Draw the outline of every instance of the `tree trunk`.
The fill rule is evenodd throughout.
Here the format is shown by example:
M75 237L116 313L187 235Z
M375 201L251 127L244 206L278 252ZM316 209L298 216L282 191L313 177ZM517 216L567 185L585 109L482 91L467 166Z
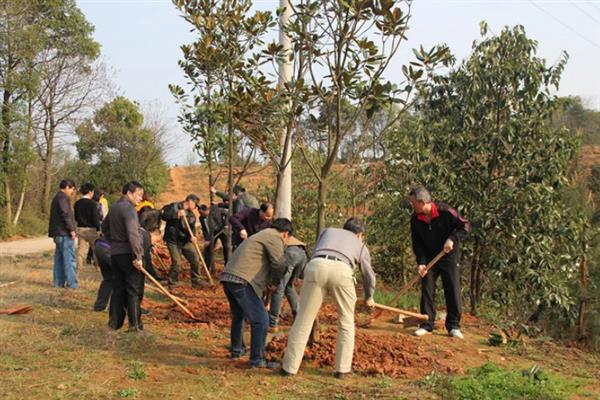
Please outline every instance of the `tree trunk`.
M227 233L229 238L228 243L228 249L229 254L232 254L233 230L230 222L229 221L233 213L234 202L233 199L233 151L234 147L233 142L233 128L231 120L231 113L229 113L230 119L228 125L228 189L229 203L228 214Z
M585 238L586 231L584 226L582 234L582 259L580 263L580 275L581 297L579 305L578 321L578 325L577 330L579 339L585 338L586 325L587 303L587 292L589 285L589 274L587 262L586 251L586 236Z
M281 138L281 154L280 165L277 177L277 182L275 202L275 212L277 217L291 219L292 213L292 176L291 153L291 127L292 121L290 119L284 129L284 133ZM279 62L278 68L279 72L279 86L283 88L286 83L291 81L293 71L291 59L287 56L291 51L291 42L290 37L286 34L285 27L288 23L292 14L292 8L290 4L290 0L280 0L279 6L282 11L279 18L279 43L283 48L284 53L286 57L282 58Z
M45 157L44 161L43 178L43 187L41 203L41 210L44 215L49 215L49 206L51 193L52 177L52 170L53 142L49 141L47 144L47 148Z
M27 187L29 180L27 176L27 170L29 166L29 158L27 158L28 161L23 163L22 168L23 174L21 179L22 183L17 209L14 216L13 225L17 226L19 220L21 215L24 203L25 195ZM26 141L28 146L31 146L33 141L33 93L29 89L28 96L27 133L27 137Z
M325 229L326 207L326 202L328 187L328 185L325 177L322 177L318 187L317 220L316 234L315 241L321 232Z
M2 157L0 161L0 166L2 170L2 175L5 199L4 200L5 216L8 224L12 219L12 196L9 178L10 150L10 132L11 118L10 113L12 92L8 90L4 90L2 108Z
M23 207L24 203L26 188L26 186L24 182L21 188L21 192L19 198L18 206L15 212L15 215L13 221L13 226L17 226Z
M470 300L471 312L473 315L477 315L477 308L480 298L480 249L479 242L475 244L474 254L471 266L470 277Z

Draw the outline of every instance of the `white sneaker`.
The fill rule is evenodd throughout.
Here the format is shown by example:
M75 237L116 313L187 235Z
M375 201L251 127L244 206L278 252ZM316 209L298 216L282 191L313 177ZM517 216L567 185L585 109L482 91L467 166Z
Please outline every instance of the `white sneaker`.
M464 339L464 337L460 329L453 329L448 332L450 333L448 333L450 337L458 338L460 339Z
M431 332L423 328L416 329L413 333L414 336L420 337L431 334Z

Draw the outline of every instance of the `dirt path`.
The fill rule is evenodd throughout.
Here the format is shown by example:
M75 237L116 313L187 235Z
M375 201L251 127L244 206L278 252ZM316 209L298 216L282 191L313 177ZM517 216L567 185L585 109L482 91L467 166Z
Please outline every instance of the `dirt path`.
M15 256L33 254L53 250L54 248L54 244L52 238L46 237L37 237L39 238L22 239L5 242L0 242L0 257L7 256Z

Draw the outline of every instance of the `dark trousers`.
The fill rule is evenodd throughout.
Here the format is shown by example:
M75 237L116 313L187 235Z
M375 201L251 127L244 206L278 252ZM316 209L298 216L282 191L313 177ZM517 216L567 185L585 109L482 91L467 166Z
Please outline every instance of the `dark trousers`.
M123 325L126 313L127 314L130 330L139 330L143 329L143 325L141 321L141 312L140 307L143 296L144 286L144 275L133 266L133 257L131 254L111 255L113 290L110 302L109 317L109 326L115 330L120 329Z
M99 287L96 301L93 307L94 311L104 311L111 297L111 295L113 290L112 281L113 280L111 264L98 256L97 260L100 270L103 279Z
M170 275L169 277L172 282L178 281L180 269L181 258L182 254L190 264L191 270L191 279L192 283L197 283L199 276L199 259L194 246L191 241L184 244L171 243L167 242L167 247L172 261Z
M221 232L211 240L209 246L205 246L203 254L206 263L209 268L211 273L215 273L215 259L214 255L215 247L218 239L220 241L222 246L223 252L224 263L227 264L229 257L228 245L229 239L225 232Z
M421 313L429 316L429 320L421 324L421 328L431 331L433 331L436 314L435 298L436 282L439 276L441 276L445 299L447 310L447 315L445 325L447 330L460 329L461 310L460 283L460 272L456 263L452 262L446 262L437 265L429 271L425 277L421 279L422 289L420 307Z
M245 346L243 337L244 323L244 319L249 320L251 327L251 336L250 365L257 365L265 361L265 349L269 320L268 314L262 301L254 291L250 284L240 284L228 282L223 282L224 290L230 305L232 321L230 334L231 344L231 353L232 357L238 357L245 353Z

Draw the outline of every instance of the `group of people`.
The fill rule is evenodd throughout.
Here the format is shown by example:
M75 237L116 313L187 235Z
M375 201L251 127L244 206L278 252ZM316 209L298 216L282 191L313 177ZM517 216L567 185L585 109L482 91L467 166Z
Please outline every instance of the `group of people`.
M362 220L352 217L340 228L330 227L321 232L310 256L306 244L295 237L292 222L285 218L274 218L274 207L268 203L260 204L240 186L235 187L233 201L224 193L211 189L223 202L201 205L197 196L191 193L182 202L170 203L158 211L148 206L140 216L134 208L142 203L144 188L138 182L129 182L123 188L121 197L103 219L97 205L89 201L93 185L81 185L82 198L75 205L75 219L68 198L76 191L73 181L63 180L52 203L49 232L56 244L54 275L55 286L77 288L77 281L72 266L74 238L93 243L95 257L101 268L103 278L94 310L104 310L110 297L109 326L119 330L127 314L130 330L142 330L140 303L144 287L144 271L153 271L150 254L152 244L164 239L172 259L169 283L177 282L180 271L180 258L184 257L190 262L192 286L200 286L199 261L194 248L197 243L195 228L198 219L204 238L204 257L213 272L215 241L221 241L226 266L219 277L231 311L230 356L234 359L242 357L247 351L243 333L245 323L250 325L249 365L253 368L278 368L281 375L290 376L298 372L313 325L326 294L331 296L338 312L338 333L335 364L335 377L342 378L351 373L355 331L354 314L357 298L355 286L357 271L361 274L365 304L374 308L376 276L371 264L371 257L365 242L366 229ZM472 229L470 223L453 208L443 203L432 201L429 191L421 186L410 191L409 198L414 211L410 221L412 243L418 271L421 276L421 312L429 317L413 334L420 337L433 332L436 317L435 296L436 281L441 276L447 309L445 327L450 337L464 338L460 328L461 310L459 261L460 243ZM293 321L282 363L269 362L264 355L268 330L276 331L284 295L290 305ZM233 230L232 244L233 254L228 253L227 223ZM445 254L432 270L426 267L442 250ZM303 281L300 295L296 294L295 283L299 278ZM166 223L164 237L160 233L160 219ZM228 220L227 207L236 211Z

